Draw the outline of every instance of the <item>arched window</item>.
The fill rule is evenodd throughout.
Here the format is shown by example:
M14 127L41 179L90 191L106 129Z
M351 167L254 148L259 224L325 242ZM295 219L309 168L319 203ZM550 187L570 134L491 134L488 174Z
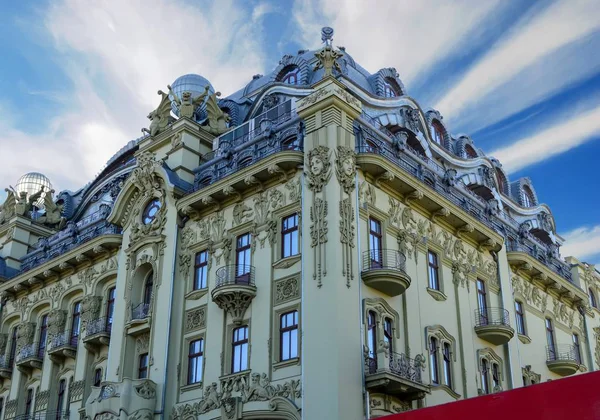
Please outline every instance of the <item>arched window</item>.
M41 319L40 326L39 337L38 352L38 356L39 358L43 358L46 345L47 338L48 320L48 315L43 315Z
M445 135L445 130L441 123L437 120L433 120L432 125L432 136L434 141L438 144L443 145L443 143Z
M143 296L143 302L144 304L149 306L151 302L153 287L153 271L150 271L147 276L144 287Z
M293 85L298 85L299 83L299 68L296 66L290 66L280 79L279 81L286 84Z
M429 344L429 352L431 375L431 382L436 385L440 383L439 380L438 352L438 343L436 337L430 337Z
M369 357L374 359L376 356L376 347L377 343L376 330L376 316L373 311L369 311L367 317L368 328L367 331L367 337L369 353Z
M465 146L465 152L468 159L474 159L478 157L478 155L474 148L470 145L468 144L466 145Z
M589 292L590 305L595 308L598 308L597 303L597 301L594 293L590 287L589 290L588 288Z
M400 95L400 90L398 89L396 81L390 78L386 78L383 83L383 96L387 98L391 98L396 97Z
M496 175L498 186L499 192L500 192L504 193L506 190L506 180L504 175L497 167L496 169Z
M533 193L530 188L526 185L523 188L523 206L526 207L532 207L535 205L535 201Z
M73 306L72 318L71 323L71 334L70 341L71 345L76 347L78 339L80 334L81 316L81 302L76 302Z

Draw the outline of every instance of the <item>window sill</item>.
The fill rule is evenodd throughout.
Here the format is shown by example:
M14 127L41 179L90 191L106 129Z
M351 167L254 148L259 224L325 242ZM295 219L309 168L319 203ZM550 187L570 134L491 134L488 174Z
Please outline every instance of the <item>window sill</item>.
M272 365L274 370L281 369L287 367L300 365L300 359L301 358L297 357L288 360L276 362Z
M193 290L189 292L185 295L185 299L188 300L197 300L207 294L208 290L208 288L202 288L204 289Z
M296 263L301 260L301 256L302 255L299 254L280 259L274 263L273 262L273 267L277 269L281 269L281 268L285 269L290 267Z
M529 336L518 333L519 334L517 334L520 341L524 344L529 344L531 343L531 339Z
M437 301L445 301L447 300L447 296L442 292L439 290L434 289L427 287L426 289L429 294Z
M188 384L180 387L180 392L188 392L197 389L202 389L203 381L191 384Z
M449 395L455 399L460 399L461 395L457 393L452 389L448 386L444 384L438 385L432 384L431 386L431 390L434 391L438 390L442 390L449 394Z

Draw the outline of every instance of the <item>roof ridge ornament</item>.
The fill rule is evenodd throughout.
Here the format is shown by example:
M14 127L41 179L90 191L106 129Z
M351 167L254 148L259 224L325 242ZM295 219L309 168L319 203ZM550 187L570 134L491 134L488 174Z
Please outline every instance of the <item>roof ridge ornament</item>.
M333 28L329 27L323 27L321 30L321 38L323 43L325 43L326 47L331 47L332 45L333 36L334 32Z
M318 60L314 68L314 72L323 67L324 71L323 78L330 76L333 76L333 69L334 69L341 73L342 70L337 60L345 55L343 53L335 51L332 47L332 43L334 30L330 27L323 27L321 31L321 38L325 45L322 49L318 51L315 55Z

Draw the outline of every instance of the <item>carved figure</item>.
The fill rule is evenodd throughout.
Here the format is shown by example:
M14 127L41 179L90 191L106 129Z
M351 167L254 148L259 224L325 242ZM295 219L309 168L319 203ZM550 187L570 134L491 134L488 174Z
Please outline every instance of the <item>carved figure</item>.
M318 146L308 152L308 166L309 170L308 174L308 187L315 192L320 192L325 184L328 182L331 175L330 168L331 165L330 160L330 150L325 146Z
M342 71L341 67L337 61L340 58L345 55L336 51L330 46L326 46L318 52L315 55L319 61L317 63L314 68L314 72L321 68L325 69L323 77L332 76L333 74L333 69L334 69L341 73Z
M0 224L1 224L10 219L16 214L16 199L13 190L6 188L4 192L7 192L7 197L4 203L0 207Z
M66 218L62 216L62 212L64 205L62 199L57 201L57 203L54 203L53 198L54 190L51 190L45 193L44 200L44 206L46 213L37 220L41 223L46 224L52 226L57 226L60 231L64 227L66 222Z
M343 146L338 146L336 152L336 175L344 191L348 194L355 188L355 184L356 162L355 152L350 148Z
M196 98L192 100L192 93L188 91L184 91L181 98L178 98L176 94L172 90L171 86L168 84L169 93L174 99L179 109L179 114L180 118L186 117L192 119L195 111L197 107L203 103L208 95L210 87L207 85L204 92Z
M150 136L154 136L165 130L172 118L170 115L171 109L171 103L169 95L160 90L156 93L162 97L161 101L158 107L153 111L148 114L147 118L151 121L149 128L150 129L142 128L142 132L148 133Z
M208 116L208 126L204 127L207 131L214 135L219 135L223 133L229 129L229 123L231 119L229 115L221 110L217 103L217 99L221 94L220 92L216 92L208 97L206 104L206 108Z
M213 382L213 383L205 388L205 394L203 399L199 403L199 412L204 413L217 408L220 406L220 396L217 389L217 383Z

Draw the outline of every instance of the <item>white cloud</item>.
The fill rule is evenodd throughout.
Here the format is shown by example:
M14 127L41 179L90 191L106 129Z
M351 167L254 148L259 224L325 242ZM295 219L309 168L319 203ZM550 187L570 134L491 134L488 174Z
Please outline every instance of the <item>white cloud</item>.
M548 127L529 136L518 140L507 147L489 153L503 163L503 167L508 173L512 173L529 165L540 162L589 141L600 134L600 105L599 107L577 115L573 115L564 122Z
M42 134L33 135L15 125L16 118L0 120L0 179L4 185L15 182L22 173L34 170L44 172L58 188L77 189L91 180L113 154L130 140L141 135L140 128L148 125L147 113L158 105L157 89L163 89L177 77L187 73L198 73L210 80L214 87L225 95L241 88L264 68L264 57L261 20L271 9L260 4L252 11L244 3L231 0L205 3L202 8L167 0L85 2L67 0L52 4L39 15L44 16L43 36L50 40L58 64L73 81L73 89L64 94L69 100L67 110L53 118Z
M582 261L589 261L590 258L596 257L600 257L600 225L589 227L580 227L562 235L565 239L565 243L561 249L561 254L564 256L573 256Z
M485 107L503 106L502 97L482 103L491 96L495 89L500 89L525 69L571 43L582 39L600 28L600 10L596 0L559 0L541 12L526 16L495 45L491 47L490 51L464 75L462 79L439 100L435 107L452 123L459 124L477 109ZM505 116L510 112L514 113L581 78L591 74L588 63L580 57L578 61L582 67L571 71L556 71L553 66L567 67L563 55L557 55L557 60L547 63L545 67L536 77L544 79L544 85L537 84L533 92L529 83L515 83L506 95L515 96L515 102L504 103L503 112L499 112L499 117ZM527 88L530 92L523 92L523 88Z
M321 26L331 26L335 29L334 42L338 45L344 45L356 61L371 72L386 67L395 66L410 93L410 84L421 74L431 68L435 63L451 54L458 55L477 44L477 37L466 38L474 30L482 30L481 23L485 17L495 11L500 2L495 0L475 2L466 0L449 2L432 2L399 0L371 2L361 2L353 0L300 0L295 2L293 13L299 32L299 36L308 48L319 47Z

